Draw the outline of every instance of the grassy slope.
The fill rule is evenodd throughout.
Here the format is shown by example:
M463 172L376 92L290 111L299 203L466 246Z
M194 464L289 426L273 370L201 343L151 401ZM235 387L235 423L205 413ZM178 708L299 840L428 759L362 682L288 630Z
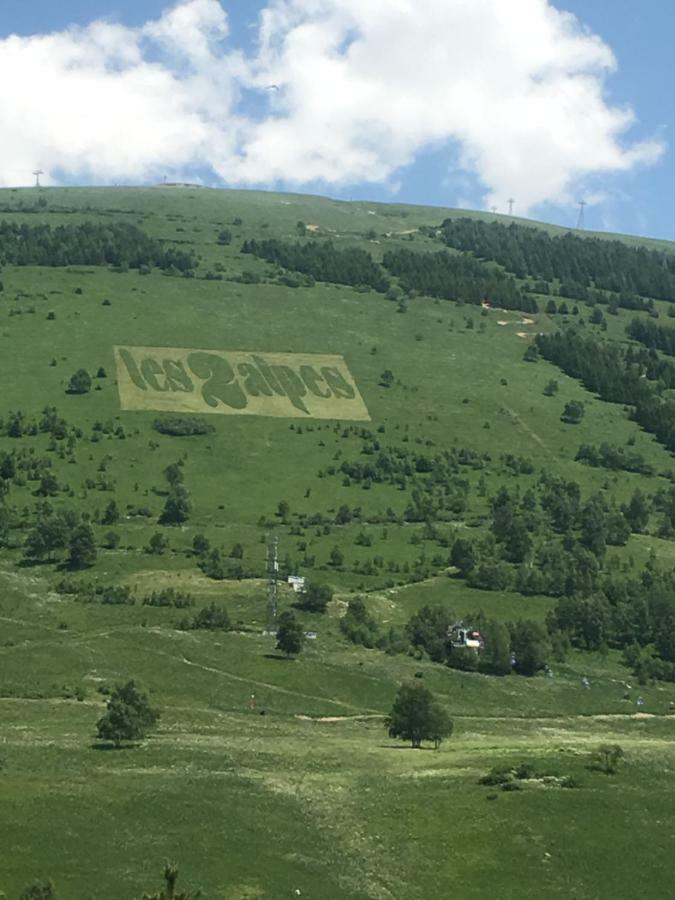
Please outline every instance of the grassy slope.
M325 618L305 617L320 634L296 663L270 658L271 643L256 633L198 635L175 632L181 611L80 605L52 594L53 569L16 569L16 553L0 561L0 741L0 845L13 848L0 862L0 887L12 898L35 875L53 876L65 897L132 898L156 881L164 858L177 858L186 878L202 884L209 898L309 896L331 898L392 897L664 897L673 873L663 858L673 826L671 687L641 688L650 718L633 718L636 690L624 701L626 674L616 659L577 654L550 679L492 679L448 671L424 662L348 648L338 639L337 620L342 603L360 582L373 589L368 602L382 622L400 623L425 602L445 602L462 616L481 607L492 616L543 618L552 601L472 591L446 577L386 592L378 580L325 569L316 575L338 588L338 600ZM282 497L297 511L328 513L344 503L374 511L405 508L405 495L382 486L366 491L317 474L341 458L358 458L362 442L327 423L292 431L285 420L208 417L217 430L207 439L160 438L151 428L153 413L120 413L113 376L112 344L344 353L384 441L472 447L494 456L485 477L490 494L504 479L498 456L509 451L579 481L586 492L605 488L620 501L638 485L651 493L664 481L596 471L572 462L580 442L628 441L664 472L671 458L616 407L601 403L545 363L522 364L525 335L556 326L542 313L532 325L518 324L522 316L418 299L404 316L382 297L324 285L297 291L275 286L26 268L4 270L0 307L0 416L17 407L37 415L46 402L88 433L94 421L120 417L130 437L78 444L75 467L55 458L55 472L75 490L74 504L101 509L112 495L83 489L106 456L119 504L147 505L157 514L164 502L149 489L161 485L161 469L182 455L196 510L186 529L169 531L173 553L160 559L141 552L157 524L134 519L120 526L123 550L102 553L92 577L148 590L167 585L189 586L201 602L221 599L247 628L264 622L264 584L209 583L180 551L201 531L226 549L241 540L248 563L262 563L260 515L271 517ZM194 242L206 270L219 260L231 275L266 266L236 253L243 237L293 235L297 220L333 230L335 241L359 241L373 227L380 242L364 244L377 256L386 240L407 242L406 232L441 220L447 211L336 202L292 195L171 189L46 191L47 211L10 214L21 221L73 222L104 216L137 222L157 237ZM90 749L94 724L103 706L96 687L131 675L141 678L164 711L159 734L134 751L102 753ZM419 671L455 717L456 734L439 753L398 750L384 737L383 720L399 682ZM336 543L351 561L381 553L386 559L409 560L439 548L409 541L416 527L371 527L373 547L356 547L355 526L302 537L321 566ZM570 791L534 784L490 802L476 778L495 763L529 759L542 770L579 775L584 787ZM624 773L615 779L585 770L587 749L605 740L619 741L629 754ZM74 369L108 370L100 392L69 398L63 390ZM673 543L634 537L620 559L642 562L652 549L670 563ZM558 421L563 403L581 397L589 409L581 426L569 428ZM216 246L217 231L239 215L243 220L229 249ZM0 205L33 201L35 193L2 191ZM281 529L281 552L297 556L298 538ZM377 384L383 368L392 368L399 383L388 391ZM610 335L621 340L625 313L609 322ZM541 394L551 376L562 386L555 399ZM48 441L39 436L24 443L43 455ZM299 717L372 717L319 723ZM34 502L28 488L12 496L18 504ZM472 516L479 520L483 502L472 493ZM84 702L66 699L79 686L87 690ZM416 234L413 249L435 246ZM591 690L580 688L581 675L591 678Z

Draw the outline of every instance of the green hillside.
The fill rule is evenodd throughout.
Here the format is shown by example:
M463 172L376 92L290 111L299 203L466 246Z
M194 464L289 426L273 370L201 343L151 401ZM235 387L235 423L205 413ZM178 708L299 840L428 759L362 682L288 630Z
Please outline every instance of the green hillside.
M136 899L159 886L165 861L177 862L181 881L211 898L605 898L666 897L674 874L667 852L674 828L675 664L675 252L665 241L574 233L517 219L426 207L340 202L298 195L165 186L154 188L0 190L0 844L0 897L17 898L32 881L54 879L59 898ZM455 725L439 749L414 750L388 736L385 721L401 683L429 687ZM148 737L118 749L97 740L97 724L114 687L131 679L141 683L162 716ZM296 659L277 651L268 596L268 554L276 538L279 564L278 613L292 611L309 636ZM447 643L448 627L460 621L482 630L486 648L477 656ZM625 754L615 775L598 771L594 753L601 744L619 744ZM311 591L296 595L286 579L304 576Z

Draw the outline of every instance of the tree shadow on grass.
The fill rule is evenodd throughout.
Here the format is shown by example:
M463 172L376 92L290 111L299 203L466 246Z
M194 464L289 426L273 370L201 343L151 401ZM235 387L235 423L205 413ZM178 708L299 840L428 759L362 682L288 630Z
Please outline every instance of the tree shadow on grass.
M113 743L115 742L94 740L90 745L90 749L101 751L125 751L138 749L139 744L135 742L123 742L119 744Z
M436 748L432 745L427 745L419 747L413 747L409 744L386 744L378 745L379 749L406 751L431 751L435 752Z
M55 565L57 561L55 560L31 558L23 558L16 563L18 568L25 568L46 567Z
M287 662L291 662L295 661L296 657L289 657L285 655L272 653L266 653L263 658L274 660L284 661Z

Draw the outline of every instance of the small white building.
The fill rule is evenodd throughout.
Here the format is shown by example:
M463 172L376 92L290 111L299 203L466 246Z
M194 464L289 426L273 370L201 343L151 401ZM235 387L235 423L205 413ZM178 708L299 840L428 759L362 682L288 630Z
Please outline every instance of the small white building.
M287 579L288 584L293 588L294 592L299 593L304 593L306 589L306 579L300 576L290 575Z
M449 634L451 646L455 648L466 648L478 652L484 648L484 641L479 631L473 628L467 627L461 622L451 627Z

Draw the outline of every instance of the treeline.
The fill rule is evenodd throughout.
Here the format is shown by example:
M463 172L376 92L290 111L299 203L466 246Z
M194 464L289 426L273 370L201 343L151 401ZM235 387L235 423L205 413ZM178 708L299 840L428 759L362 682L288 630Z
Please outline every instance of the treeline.
M476 543L463 538L455 540L450 555L450 562L471 587L487 590L511 590L527 595L546 594L552 596L587 594L595 590L608 546L624 546L632 532L646 531L652 506L638 490L629 503L619 507L607 502L599 493L583 501L578 483L544 473L534 488L530 488L523 494L503 488L490 500L491 518L489 535Z
M650 320L643 320L635 318L626 328L626 334L630 338L653 350L659 350L671 357L675 356L675 328L660 326Z
M574 459L595 468L604 468L615 471L625 471L649 476L654 474L654 467L646 461L642 455L633 451L628 451L621 447L613 446L605 442L598 446L585 444L581 445Z
M347 460L327 474L343 475L343 486L348 487L355 483L367 490L378 484L386 484L411 493L410 501L404 513L405 522L419 522L452 520L465 512L469 493L469 482L460 475L461 467L482 468L486 461L472 452L455 449L431 455L416 452L400 447L381 447L377 440L364 444L362 453L367 459Z
M513 224L507 226L496 222L490 223L467 218L445 220L441 227L442 238L448 246L461 251L474 253L479 258L496 262L518 278L529 276L549 282L557 278L561 283L589 288L593 287L621 295L632 294L663 300L675 300L675 256L642 247L632 247L622 242L590 237L579 237L570 233L559 236L551 236L541 229Z
M457 621L450 609L439 605L425 606L411 616L404 628L382 629L370 614L363 599L357 596L349 602L346 613L340 621L340 629L344 637L351 642L369 648L377 648L389 654L407 653L418 658L427 657L434 662L465 671L480 671L486 674L505 676L512 673L533 676L546 667L555 645L541 624L531 621L520 621L516 623L504 623L489 619L479 612L471 618L471 625L479 630L484 642L484 647L480 654L455 644L452 639L452 630Z
M633 406L632 416L639 425L652 434L670 451L675 451L675 401L660 395L659 388L675 386L675 367L663 360L644 360L644 356L630 350L626 351L618 345L598 342L591 337L584 337L572 330L549 335L537 335L536 344L541 355L572 377L580 379L587 389L595 393L603 400ZM655 374L659 380L657 384L650 382ZM649 358L649 350L644 353Z
M135 225L124 223L88 223L58 226L54 228L48 224L31 225L2 221L0 225L0 265L11 264L21 266L33 265L40 266L63 267L71 265L110 266L122 269L129 268L137 269L159 267L169 272L177 271L183 273L193 270L198 264L193 254L174 248L166 248Z
M595 650L610 647L624 649L624 661L641 681L652 678L675 682L675 573L661 571L650 561L638 579L623 580L609 577L604 579L596 592L584 597L576 596L561 598L548 618L549 629L560 631L567 635L573 645L583 649Z
M355 247L337 249L332 242L309 241L305 243L280 241L275 239L261 241L251 240L245 241L242 247L242 253L254 255L283 268L309 276L318 281L349 285L355 287L366 286L383 293L389 288L389 282L381 268L366 251Z
M484 302L496 307L520 310L527 312L536 312L538 307L535 299L521 291L513 277L496 268L487 266L468 256L452 255L444 251L436 253L419 253L404 249L385 252L383 264L390 272L399 277L405 290L409 292L414 290L429 296L479 305Z

